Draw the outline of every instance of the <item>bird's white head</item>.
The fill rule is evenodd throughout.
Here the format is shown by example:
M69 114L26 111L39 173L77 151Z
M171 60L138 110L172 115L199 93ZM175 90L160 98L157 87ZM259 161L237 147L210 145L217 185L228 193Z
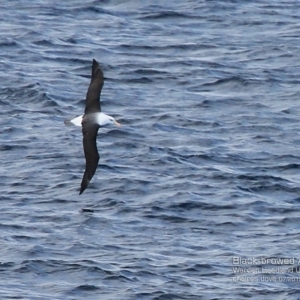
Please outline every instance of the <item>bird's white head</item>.
M121 126L121 124L117 122L114 118L101 112L97 117L97 118L98 123L101 127L113 124L117 126Z

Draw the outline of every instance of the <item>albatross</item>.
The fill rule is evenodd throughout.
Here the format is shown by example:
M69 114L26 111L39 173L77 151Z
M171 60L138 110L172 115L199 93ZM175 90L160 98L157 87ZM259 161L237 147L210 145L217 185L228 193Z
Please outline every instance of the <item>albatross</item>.
M81 195L88 186L90 181L94 175L96 171L100 157L98 152L96 140L99 127L107 126L111 124L120 125L114 118L101 112L100 100L100 96L104 81L103 73L99 64L95 59L93 59L92 68L91 81L86 96L86 104L84 114L73 119L64 121L66 125L71 124L82 127L83 141L83 146L86 162L85 171L82 180L79 195Z

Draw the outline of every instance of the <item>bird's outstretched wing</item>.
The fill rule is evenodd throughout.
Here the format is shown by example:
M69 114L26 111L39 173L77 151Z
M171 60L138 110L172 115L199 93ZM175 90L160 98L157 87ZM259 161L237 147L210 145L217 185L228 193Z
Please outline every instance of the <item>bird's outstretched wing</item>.
M87 93L86 97L86 101L85 114L93 113L102 111L101 110L100 101L100 96L101 92L104 82L104 78L103 73L99 64L95 59L93 59L92 70L91 80Z
M83 122L82 126L83 140L83 145L86 162L86 166L85 170L81 184L81 187L79 195L82 194L89 184L89 183L96 171L100 157L98 151L96 141L99 125L94 123L95 124L87 124Z

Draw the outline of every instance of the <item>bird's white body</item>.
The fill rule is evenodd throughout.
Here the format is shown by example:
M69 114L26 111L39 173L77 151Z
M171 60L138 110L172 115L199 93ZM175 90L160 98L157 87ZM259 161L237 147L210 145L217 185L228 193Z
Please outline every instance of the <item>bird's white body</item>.
M95 123L97 123L102 127L110 124L114 124L118 125L120 124L116 122L114 118L101 112L97 112L99 113L95 113ZM74 124L76 126L82 127L82 122L84 115L82 115L70 120L70 123Z
M73 125L82 127L82 123L83 115L79 116L75 118L70 120L70 123L74 124Z

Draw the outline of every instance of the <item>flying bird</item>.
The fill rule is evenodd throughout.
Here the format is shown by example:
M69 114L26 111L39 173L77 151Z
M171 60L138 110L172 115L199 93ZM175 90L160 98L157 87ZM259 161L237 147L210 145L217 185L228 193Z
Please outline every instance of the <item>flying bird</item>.
M89 183L96 171L100 157L98 152L96 140L98 131L99 128L107 125L114 124L120 127L120 124L112 117L101 112L100 100L100 96L104 81L103 73L99 64L95 59L93 59L92 68L91 81L86 96L86 105L84 114L71 120L65 120L65 125L73 124L73 125L82 127L83 141L83 146L86 162L85 171L82 180L79 195L83 193L86 188L88 187Z

